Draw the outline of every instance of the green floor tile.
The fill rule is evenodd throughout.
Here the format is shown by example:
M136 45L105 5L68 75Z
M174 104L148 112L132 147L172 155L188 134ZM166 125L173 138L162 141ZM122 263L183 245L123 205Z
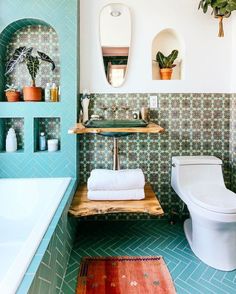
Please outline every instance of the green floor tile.
M236 293L236 271L230 272L224 272L213 269L201 262L190 250L183 232L183 227L181 222L171 226L166 220L141 220L139 221L130 221L84 222L79 224L77 236L71 255L67 271L62 288L61 294L74 294L76 286L79 266L80 261L83 256L116 256L120 255L139 256L147 256L162 255L164 258L171 274L178 294L230 294Z

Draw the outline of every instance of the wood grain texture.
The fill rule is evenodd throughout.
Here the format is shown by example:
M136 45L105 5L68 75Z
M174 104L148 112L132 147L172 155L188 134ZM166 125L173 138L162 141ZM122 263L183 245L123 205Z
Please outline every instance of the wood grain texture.
M81 123L77 123L75 127L68 130L68 133L71 134L82 134L91 133L95 134L104 133L150 133L162 133L165 131L164 128L163 128L158 125L154 123L150 122L146 127L140 127L120 128L87 128Z
M141 200L114 201L92 201L87 199L87 185L85 184L80 186L77 190L68 213L72 216L77 217L89 216L101 214L120 213L145 213L156 216L161 216L165 214L150 184L147 183L145 186L145 199Z

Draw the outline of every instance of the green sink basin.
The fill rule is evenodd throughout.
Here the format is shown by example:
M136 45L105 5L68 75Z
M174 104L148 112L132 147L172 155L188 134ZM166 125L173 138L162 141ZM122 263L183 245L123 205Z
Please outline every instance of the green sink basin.
M122 128L139 127L146 127L148 123L146 121L142 120L90 120L86 122L85 125L88 128Z
M90 120L86 122L85 125L88 128L120 128L145 127L149 124L146 121L142 120ZM120 133L121 132L102 132L104 133L99 133L100 135L110 137L121 137L130 135L133 133L128 133L124 132Z

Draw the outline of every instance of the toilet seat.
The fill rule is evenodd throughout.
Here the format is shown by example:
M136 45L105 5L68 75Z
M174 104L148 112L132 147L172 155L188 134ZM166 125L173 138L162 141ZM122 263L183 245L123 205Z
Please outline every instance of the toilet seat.
M188 188L190 198L194 203L208 210L224 214L235 214L236 212L236 194L225 187L223 187L225 186L205 184L207 185L194 185Z

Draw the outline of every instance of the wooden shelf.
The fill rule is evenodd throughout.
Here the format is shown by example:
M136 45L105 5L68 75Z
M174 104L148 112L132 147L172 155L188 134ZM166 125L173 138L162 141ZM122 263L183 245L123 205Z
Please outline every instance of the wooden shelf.
M158 125L154 123L150 122L146 127L140 127L120 128L87 128L81 123L77 123L75 127L68 130L68 133L71 134L83 134L90 133L94 134L105 133L162 133L164 132L164 128L163 128Z
M141 200L134 200L112 201L92 201L87 199L87 185L85 184L80 186L77 190L69 210L69 215L76 217L80 217L96 215L100 214L123 213L146 213L150 215L156 216L160 216L164 215L164 211L163 211L159 201L156 196L150 184L147 183L145 186L145 199Z

